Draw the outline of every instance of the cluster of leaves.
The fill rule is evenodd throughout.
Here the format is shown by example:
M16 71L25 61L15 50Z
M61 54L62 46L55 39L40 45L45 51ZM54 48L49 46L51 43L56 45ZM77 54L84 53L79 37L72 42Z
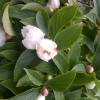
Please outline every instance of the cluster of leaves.
M99 82L100 77L99 72L100 74L100 61L99 57L100 53L100 38L99 34L100 30L99 26L100 10L99 12L100 4L100 0L95 0L94 7L86 13L77 5L69 6L64 6L63 1L61 8L52 13L49 12L46 6L48 0L0 0L0 7L3 9L0 9L0 15L2 16L2 20L5 32L11 36L11 39L8 40L4 46L0 48L0 98L8 100L36 100L36 99L40 93L40 89L45 85L49 90L49 94L46 98L46 100L100 100L100 80ZM45 62L40 60L37 56L35 50L26 50L23 46L21 42L22 41L21 30L24 25L30 25L38 26L43 32L45 32L47 37L53 40L57 43L59 51L58 55L50 62ZM96 85L95 89L91 91L87 90L84 86L87 82L95 81ZM86 71L86 66L92 64L96 71L89 75ZM52 75L53 79L49 80ZM84 9L87 10L89 9Z

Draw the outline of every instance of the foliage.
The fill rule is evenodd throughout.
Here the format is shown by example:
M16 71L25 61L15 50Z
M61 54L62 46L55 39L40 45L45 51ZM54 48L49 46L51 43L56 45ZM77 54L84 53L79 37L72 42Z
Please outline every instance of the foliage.
M0 20L0 22L3 26L6 33L12 38L8 40L4 46L0 48L0 98L3 100L36 100L40 93L40 89L45 85L49 90L49 94L46 98L46 100L100 100L100 62L100 9L99 11L100 5L100 0L95 0L93 7L88 7L92 5L85 6L87 5L87 3L83 5L79 3L76 5L66 6L64 0L61 0L61 7L53 12L51 13L46 6L48 0L0 0L0 13L0 17L2 17L2 24ZM45 33L47 37L53 40L57 43L59 52L57 56L49 62L41 61L37 56L35 50L27 50L23 47L22 43L22 39L21 30L23 25L33 25L41 29ZM96 82L96 87L92 90L88 90L84 85L92 81ZM86 66L91 64L95 70L92 74L86 72ZM52 80L49 80L48 76L52 76Z

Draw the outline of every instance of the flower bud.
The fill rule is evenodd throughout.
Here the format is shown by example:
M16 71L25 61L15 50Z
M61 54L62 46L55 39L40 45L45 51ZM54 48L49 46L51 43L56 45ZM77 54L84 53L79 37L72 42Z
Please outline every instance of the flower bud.
M5 44L6 40L6 35L3 28L0 26L0 47L1 47Z
M48 75L47 79L50 80L53 78L52 75Z
M38 100L45 100L45 97L48 96L49 92L47 88L45 87L44 86L41 90L41 92L37 99Z
M24 39L22 41L23 45L28 49L36 49L36 46L37 42L44 38L45 35L39 28L29 25L26 26L25 25L21 31L22 35Z
M94 69L91 65L87 65L86 68L87 73L91 73L89 74L93 73Z
M47 5L47 6L52 13L55 9L56 9L60 7L60 0L50 0Z
M44 96L48 96L49 92L47 88L45 87L44 86L41 90L41 95Z
M57 48L57 44L53 41L49 39L41 39L43 40L39 41L36 48L38 57L42 60L43 60L47 62L52 59L56 56L58 52Z
M96 85L94 81L91 82L86 84L85 83L85 87L88 89L94 89Z

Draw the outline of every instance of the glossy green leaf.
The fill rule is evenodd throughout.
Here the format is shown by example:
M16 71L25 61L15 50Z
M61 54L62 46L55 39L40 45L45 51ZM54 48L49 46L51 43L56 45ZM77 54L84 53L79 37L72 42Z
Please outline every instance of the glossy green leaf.
M25 69L25 71L27 74L29 78L32 83L39 86L43 84L44 78L43 74L38 71L33 70L29 69Z
M63 53L59 52L57 55L57 56L54 57L53 61L61 72L62 73L66 72L69 68L68 61L67 63L67 58Z
M78 100L99 100L99 99L87 97L83 97Z
M65 100L64 93L62 92L54 91L55 100Z
M100 38L100 35L98 33L95 38L94 42L93 46L94 44L94 51L97 49Z
M16 95L17 94L21 92L20 89L16 88L15 83L16 85L15 81L14 83L12 79L10 79L0 82L0 84L9 90Z
M15 50L4 50L0 52L0 56L1 56L11 61L16 61L19 55L19 52Z
M0 47L0 51L12 49L11 50L13 49L14 51L14 49L19 50L20 47L18 43L16 42L8 42L2 47Z
M37 98L39 94L39 89L30 89L26 91L20 94L19 94L12 98L8 99L9 100L37 100Z
M46 73L52 75L53 75L57 74L57 70L58 71L54 63L52 62L43 62L45 61L41 62L42 63L38 64L38 66L36 66L36 70L40 71L41 72Z
M76 74L74 71L71 71L64 74L60 75L59 75L52 79L47 82L47 86L48 86L53 89L57 91L64 91L68 89L72 84L75 78Z
M79 37L82 31L82 23L78 24L75 24L65 29L60 32L58 32L55 38L55 42L58 44L58 48L61 49L65 49L72 45Z
M95 68L99 68L100 66L100 58L99 60L100 56L100 41L99 41L96 51L94 55L93 61L93 65Z
M59 32L59 30L60 30L66 25L73 19L76 17L77 10L77 6L67 6L69 7L66 6L62 8L55 13L52 17L49 22L49 33L51 34L49 34L51 38L54 38L57 32Z
M82 89L77 89L79 90L75 90L70 92L65 93L65 96L66 100L79 100L81 97L82 93Z
M26 75L22 77L18 80L16 87L27 86L32 86L34 84L28 79L30 78Z
M78 64L74 66L72 70L74 70L78 73L86 73L86 69L84 64Z
M41 5L39 3L31 2L32 3L28 3L22 7L22 10L26 10L37 11L41 11L46 9Z
M39 28L45 33L49 32L48 31L48 20L49 18L47 13L43 11L41 12L39 11L36 15L36 21Z
M9 63L4 64L3 62L3 65L0 65L0 81L5 80L6 80L13 77L13 72L14 64L10 63Z
M21 23L25 25L33 25L34 27L35 23L35 18L33 17L28 17L30 18L25 18L20 20Z
M93 41L87 37L86 38L85 36L84 41L86 45L91 51L93 54L94 52L94 50Z
M68 61L71 67L72 66L73 66L77 64L78 63L79 63L80 58L81 48L79 43L74 43L71 47L69 52L68 53Z
M35 2L42 4L44 4L45 0L22 0L24 3Z
M95 7L98 17L100 17L100 10L99 12L100 6L100 0L95 0L94 3Z
M95 80L94 75L90 75L85 73L77 73L74 83L74 84L79 85L83 85L92 81Z
M94 8L86 15L86 19L87 18L93 23L96 25L96 21L98 16L97 13L96 9Z
M35 13L31 11L23 10L22 11L22 7L25 5L21 4L16 4L18 5L13 5L12 7L12 4L9 8L9 16L13 18L22 19L28 18L31 17L35 17Z
M33 65L35 65L33 66L37 65L38 61L37 62L37 57L35 52L31 50L25 50L20 56L17 61L15 66L14 73L14 80L16 80L16 81L20 78L24 71L24 68L29 67L30 67L31 64L34 63Z

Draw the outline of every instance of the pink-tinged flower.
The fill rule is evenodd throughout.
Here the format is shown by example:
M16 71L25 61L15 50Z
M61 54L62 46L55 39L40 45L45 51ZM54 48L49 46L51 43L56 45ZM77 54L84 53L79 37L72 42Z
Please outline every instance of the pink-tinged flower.
M49 92L47 88L45 87L44 86L41 90L41 92L37 99L38 100L45 100L45 97L48 96Z
M47 6L52 13L55 9L56 9L60 7L60 0L50 0L47 5Z
M6 35L3 28L0 26L0 47L1 47L5 44L6 40Z
M86 84L85 85L86 88L89 89L94 89L96 85L94 81L93 81L91 82L90 82Z
M48 96L49 92L47 88L45 87L44 86L41 90L41 94L44 96Z
M39 28L29 25L26 26L25 25L21 31L22 35L24 39L22 41L23 45L28 49L36 49L36 46L37 42L44 38L45 35Z
M45 100L45 96L44 96L40 94L37 99L38 100Z
M53 41L49 39L41 39L43 40L39 41L36 48L38 57L43 60L47 62L52 59L56 56L58 52L57 48L57 44Z

